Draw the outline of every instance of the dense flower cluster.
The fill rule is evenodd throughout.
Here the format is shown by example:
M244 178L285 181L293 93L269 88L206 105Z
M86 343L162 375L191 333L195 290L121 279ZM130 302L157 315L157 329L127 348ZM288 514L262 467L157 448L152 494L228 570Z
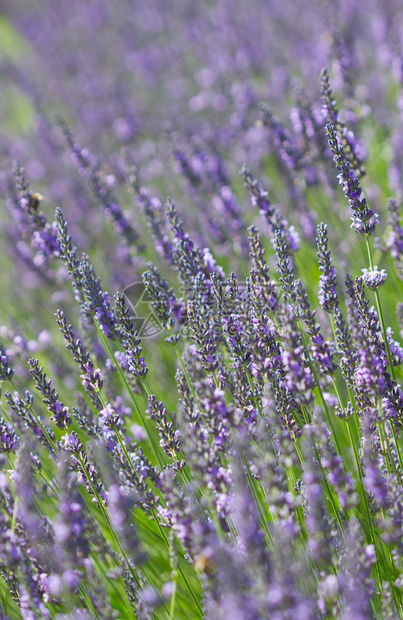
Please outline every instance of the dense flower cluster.
M401 295L403 255L402 10L398 1L290 2L226 0L188 5L167 0L104 2L5 0L0 25L2 41L0 72L4 85L1 187L6 198L0 275L3 293L0 308L0 618L211 620L403 618L403 306Z

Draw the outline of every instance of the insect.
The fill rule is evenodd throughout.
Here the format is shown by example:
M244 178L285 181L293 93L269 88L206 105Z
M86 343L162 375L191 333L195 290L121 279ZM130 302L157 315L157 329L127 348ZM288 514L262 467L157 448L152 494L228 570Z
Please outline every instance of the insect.
M39 208L40 204L44 198L39 192L34 192L36 193L31 194L29 198L28 209L33 212L37 212L38 208Z
M208 574L214 572L214 563L211 557L210 557L202 552L195 557L194 565L195 569L199 572L204 572Z

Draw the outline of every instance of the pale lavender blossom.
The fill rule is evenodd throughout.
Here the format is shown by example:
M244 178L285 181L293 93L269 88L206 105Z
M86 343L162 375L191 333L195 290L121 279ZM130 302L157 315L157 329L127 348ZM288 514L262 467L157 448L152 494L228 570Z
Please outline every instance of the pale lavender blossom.
M375 264L374 268L368 269L365 268L361 270L363 274L362 278L365 284L369 289L374 290L378 290L383 284L386 280L387 276L385 269L378 270L378 268Z

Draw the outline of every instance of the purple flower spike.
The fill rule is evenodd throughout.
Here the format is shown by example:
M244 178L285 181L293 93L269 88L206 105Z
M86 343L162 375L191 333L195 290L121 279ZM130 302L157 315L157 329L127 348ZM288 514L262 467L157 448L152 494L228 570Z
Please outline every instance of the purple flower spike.
M10 423L6 423L4 419L0 417L0 453L4 453L15 452L19 444L19 437L18 437Z
M11 380L14 374L14 370L8 367L8 360L6 355L0 351L0 380L3 381L7 380Z
M343 186L343 190L349 202L354 214L351 227L359 234L369 237L375 230L378 220L378 216L368 205L366 199L362 194L362 189L357 177L344 153L343 147L340 143L333 124L329 123L326 126L326 132L330 148L334 156L334 161L340 172L338 176L340 182Z
M68 407L64 406L58 399L58 394L55 389L51 387L51 381L46 379L46 374L43 370L43 366L39 368L38 360L31 358L28 363L31 367L31 371L36 383L36 387L43 396L43 401L51 415L51 419L55 422L56 426L61 429L65 429L69 427L72 421L72 420Z

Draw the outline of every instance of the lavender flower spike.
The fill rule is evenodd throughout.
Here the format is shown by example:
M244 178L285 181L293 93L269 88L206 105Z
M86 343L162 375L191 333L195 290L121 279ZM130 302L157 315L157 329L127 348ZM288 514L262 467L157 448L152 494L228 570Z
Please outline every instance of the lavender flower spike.
M8 364L8 360L5 354L1 351L0 352L0 381L9 380L13 379L12 378L14 373L13 369L9 368Z
M368 205L365 197L362 196L362 189L357 177L344 153L343 147L339 142L334 125L329 122L326 126L326 133L328 138L329 146L334 156L334 161L340 172L338 176L340 182L343 186L344 193L348 199L354 214L351 227L359 234L368 237L374 232L378 221L378 216Z
M319 300L320 304L326 312L332 313L335 307L339 305L336 287L337 283L336 278L337 273L332 261L331 255L328 249L327 224L322 223L317 226L317 239L316 239L318 251L317 255L319 260L319 267L321 272L320 279L320 283Z
M0 416L0 453L4 453L15 452L19 444L19 437L18 437L10 423L8 423Z
M357 144L353 132L348 130L344 122L340 118L338 109L337 109L329 79L328 73L325 67L321 73L321 89L323 105L323 113L327 122L334 125L340 139L346 157L355 173L359 178L365 175L366 171L361 157L357 149Z
M58 393L51 386L51 381L46 379L46 374L43 370L43 366L39 368L38 360L32 358L28 361L31 368L31 372L35 380L37 389L39 390L43 397L43 401L47 406L48 411L51 413L51 418L60 429L67 429L71 424L71 416L68 407L64 406L58 399Z

